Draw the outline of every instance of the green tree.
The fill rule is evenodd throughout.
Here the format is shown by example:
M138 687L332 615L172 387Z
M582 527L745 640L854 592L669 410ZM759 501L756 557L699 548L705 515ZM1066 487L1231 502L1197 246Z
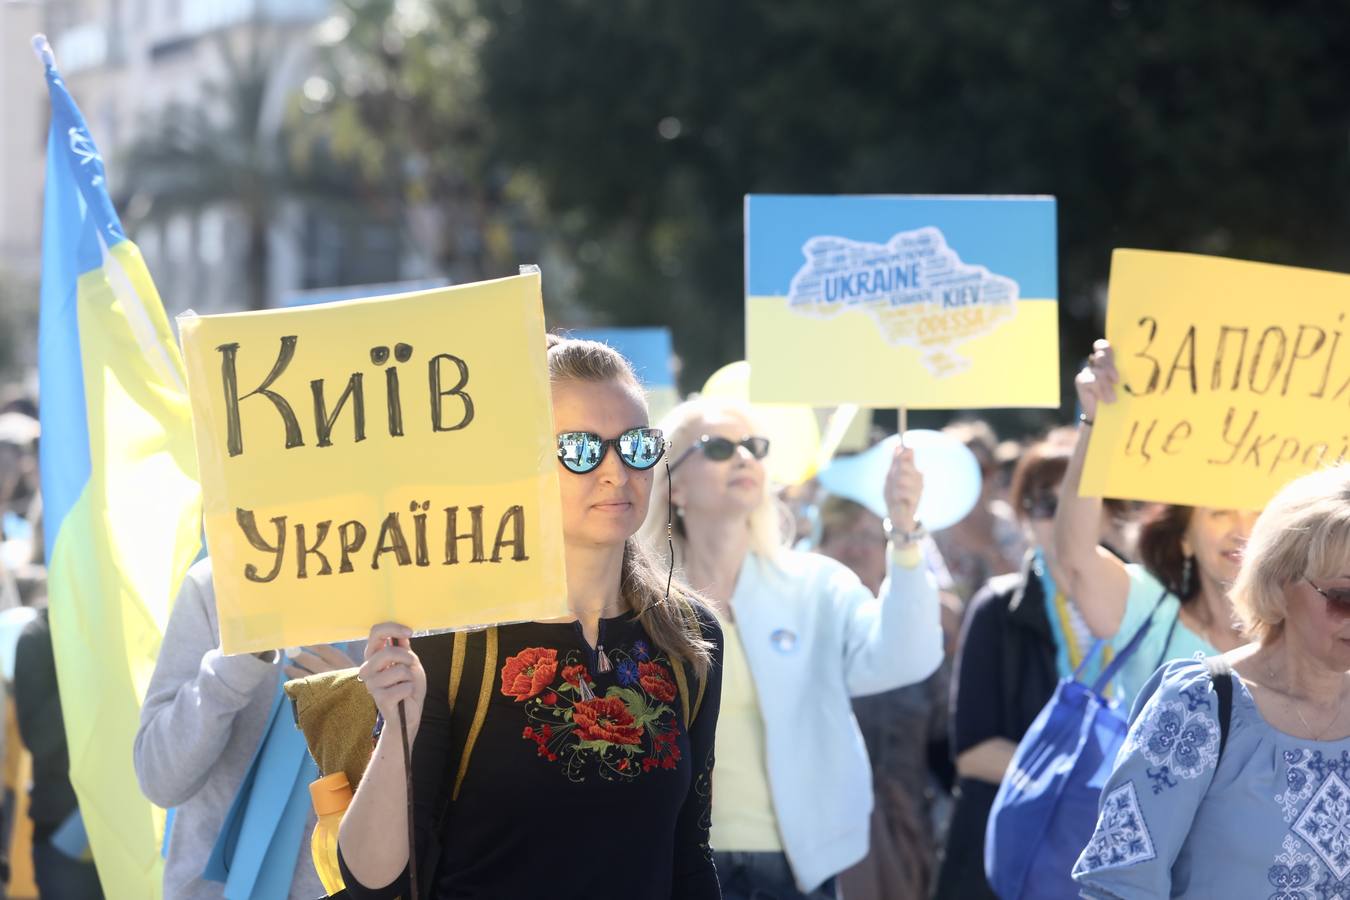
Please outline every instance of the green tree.
M534 261L538 250L530 224L530 181L494 163L493 116L482 105L478 51L490 31L474 0L343 0L319 30L321 42L319 74L297 105L296 130L309 145L323 147L337 159L357 166L364 184L404 222L430 211L435 223L410 236L441 271L460 282L512 273L517 262Z
M616 323L671 323L685 363L685 387L697 386L713 367L743 354L741 197L748 192L1048 193L1059 198L1062 328L1066 383L1100 327L1100 304L1113 246L1199 251L1293 264L1345 269L1350 158L1346 143L1350 21L1327 2L1236 2L1223 5L1113 1L1033 5L1013 0L865 0L839 5L807 0L688 0L682 3L480 0L479 11L491 29L478 54L482 100L493 116L493 158L534 175L546 198L550 233L566 243L579 268L579 296Z
M199 101L169 104L126 152L126 204L133 228L139 222L161 222L177 214L195 215L217 205L237 212L245 232L245 284L248 309L262 309L267 305L270 270L269 229L279 220L286 202L301 200L309 209L343 216L351 210L349 180L322 154L297 155L290 150L290 136L280 122L268 122L268 106L277 76L276 62L282 46L281 33L253 26L239 51L224 36L217 42L226 75L204 86Z

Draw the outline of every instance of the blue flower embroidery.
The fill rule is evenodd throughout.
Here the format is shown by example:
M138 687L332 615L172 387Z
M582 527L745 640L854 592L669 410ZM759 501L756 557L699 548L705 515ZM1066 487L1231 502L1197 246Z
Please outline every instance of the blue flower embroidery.
M1189 711L1193 712L1202 707L1207 710L1212 708L1209 700L1205 695L1209 691L1200 691L1192 686L1181 690L1179 694L1186 699Z
M1306 862L1293 865L1278 864L1268 869L1268 881L1278 890L1270 896L1270 900L1307 900L1308 894L1300 889L1311 886L1313 876L1312 869Z
M1335 774L1329 774L1293 827L1293 832L1312 848L1334 875L1336 881L1345 880L1350 873L1350 788Z
M1184 703L1172 701L1158 703L1146 719L1141 722L1135 740L1149 762L1158 767L1167 766L1171 774L1182 779L1194 779L1217 763L1220 734L1218 724L1206 714L1188 711Z
M1161 793L1166 788L1175 787L1178 783L1175 779L1171 777L1169 766L1163 766L1157 769L1151 768L1147 769L1146 773L1149 779L1153 782L1152 786L1152 790L1155 795Z
M1127 781L1109 793L1102 804L1098 822L1092 838L1075 865L1074 875L1102 869L1122 867L1154 859L1156 855L1154 845L1138 803L1133 783Z
M616 676L619 683L624 686L632 686L637 684L639 680L639 671L637 665L631 660L624 660L618 666L616 670Z
M1338 880L1331 872L1324 872L1322 877L1314 887L1317 900L1342 900L1350 896L1350 879ZM1302 900L1303 895L1301 892L1296 896L1297 900Z
M649 661L649 649L647 644L643 641L639 640L634 643L633 648L633 656L639 661Z

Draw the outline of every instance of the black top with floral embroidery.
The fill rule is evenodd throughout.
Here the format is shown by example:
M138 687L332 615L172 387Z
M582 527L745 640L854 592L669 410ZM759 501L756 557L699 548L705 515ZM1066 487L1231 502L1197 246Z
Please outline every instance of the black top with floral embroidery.
M412 759L420 873L428 873L427 855L436 856L431 884L418 885L423 898L547 898L553 900L720 898L709 842L711 770L721 688L722 634L711 614L698 610L705 637L715 643L714 658L693 723L686 729L677 663L654 647L641 623L632 614L601 620L599 641L609 668L583 638L579 623L501 625L487 709L456 799L450 801L483 679L485 639L471 635L454 713L450 713L449 690L451 634L415 639L414 646L428 674L428 693ZM356 883L340 858L349 896L357 900L407 897L407 874L383 889L368 889ZM687 666L678 670L688 688L690 711L701 688Z

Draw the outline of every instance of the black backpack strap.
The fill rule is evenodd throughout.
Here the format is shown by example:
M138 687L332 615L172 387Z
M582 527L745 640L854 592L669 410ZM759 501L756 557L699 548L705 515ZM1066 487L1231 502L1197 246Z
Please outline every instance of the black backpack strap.
M1233 700L1233 671L1227 660L1222 656L1212 656L1205 659L1206 666L1210 674L1212 685L1218 700L1218 712L1220 732L1219 755L1221 759L1230 731Z
M424 644L418 653L437 654L442 658L433 660L423 656L423 663L429 678L445 679L450 715L450 753L445 760L443 798L433 822L426 822L432 829L422 853L418 857L419 882L428 891L433 891L441 854L439 841L468 770L472 752L483 726L495 680L498 651L498 629L494 626L476 631L463 631L420 639Z

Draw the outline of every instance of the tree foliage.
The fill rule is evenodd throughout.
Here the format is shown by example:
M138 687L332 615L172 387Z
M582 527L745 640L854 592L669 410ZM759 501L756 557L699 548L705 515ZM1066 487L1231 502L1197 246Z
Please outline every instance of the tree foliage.
M475 273L496 274L528 253L519 237L528 218L576 269L570 288L596 319L615 324L670 324L685 362L684 387L696 387L714 367L743 355L742 198L745 193L1045 193L1059 197L1061 319L1066 381L1098 330L1111 248L1122 246L1195 251L1328 268L1346 268L1350 49L1350 21L1335 4L1314 2L1143 3L1120 0L1030 4L1016 0L862 0L840 5L810 0L612 0L345 0L349 31L333 48L336 97L322 117L333 145L398 185L399 195L451 213L439 257L448 268L467 256ZM513 236L488 255L464 243L463 235L503 233Z
M175 215L194 216L211 207L223 205L239 217L245 236L245 286L247 308L261 309L267 306L270 264L269 231L281 218L285 203L298 200L312 212L342 215L351 209L347 188L351 183L323 153L292 154L290 137L279 116L268 117L273 93L279 89L276 61L285 43L283 34L254 26L237 48L223 34L216 44L225 71L221 78L205 83L199 98L190 103L175 102L163 108L126 152L126 205L133 226L142 221L164 221Z
M405 235L444 272L460 282L510 273L518 262L532 261L536 248L528 221L529 182L494 162L494 120L482 106L479 55L490 28L473 0L343 0L320 29L320 74L331 87L301 101L295 123L311 145L324 147L337 159L356 166L373 197L381 197L406 221L420 212L430 212L432 222L405 229Z
M1100 302L1113 246L1187 250L1330 268L1347 267L1348 104L1350 21L1330 3L1237 2L1224 4L1101 2L1029 4L1015 0L858 0L844 5L804 0L687 0L681 3L480 0L492 32L481 48L482 97L494 120L497 158L535 174L548 202L550 229L574 248L583 300L619 322L672 322L690 388L718 364L743 355L741 197L748 192L839 193L1044 193L1058 196L1066 378L1100 328Z

